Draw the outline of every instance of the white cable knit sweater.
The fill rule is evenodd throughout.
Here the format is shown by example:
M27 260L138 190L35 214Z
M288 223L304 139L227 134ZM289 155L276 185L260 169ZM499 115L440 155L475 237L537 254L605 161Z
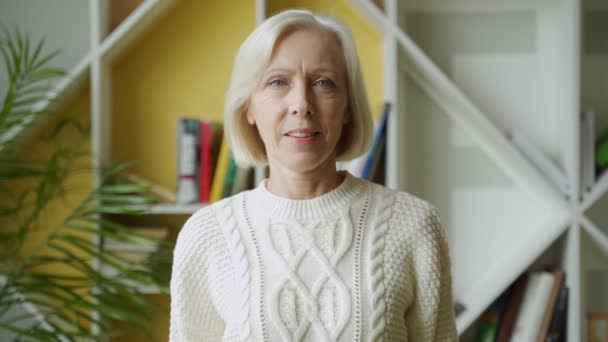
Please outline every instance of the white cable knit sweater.
M256 189L244 192L199 210L188 219L179 235L175 249L171 289L170 341L188 342L195 341L457 341L452 303L450 263L446 239L435 208L428 203L408 193L394 191L347 174L343 182L334 190L311 200L292 200L279 197L267 191L264 180Z

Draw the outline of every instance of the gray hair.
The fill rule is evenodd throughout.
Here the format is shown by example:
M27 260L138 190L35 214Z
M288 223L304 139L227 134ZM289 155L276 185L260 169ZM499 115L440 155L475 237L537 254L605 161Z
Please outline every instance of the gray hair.
M240 46L234 61L230 83L225 95L224 112L224 122L225 134L237 164L242 167L263 166L268 163L264 145L255 126L247 123L246 115L249 99L270 61L275 44L282 35L294 29L310 27L318 28L335 35L343 51L346 70L348 109L351 115L350 121L344 125L336 150L336 157L338 161L350 160L359 156L367 151L373 137L373 123L355 44L350 31L346 26L333 17L326 15L315 14L307 10L293 9L280 12L268 18L253 31Z

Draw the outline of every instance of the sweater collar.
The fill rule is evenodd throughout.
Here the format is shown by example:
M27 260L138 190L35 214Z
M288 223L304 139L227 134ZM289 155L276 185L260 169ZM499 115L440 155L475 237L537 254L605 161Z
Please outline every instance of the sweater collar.
M273 194L267 189L266 185L267 179L262 180L252 194L253 206L261 205L264 212L268 213L270 217L291 218L300 218L304 219L326 217L331 213L335 213L348 206L362 191L364 187L364 181L353 176L346 171L342 171L345 175L344 179L338 187L322 195L311 199L299 200L290 199Z

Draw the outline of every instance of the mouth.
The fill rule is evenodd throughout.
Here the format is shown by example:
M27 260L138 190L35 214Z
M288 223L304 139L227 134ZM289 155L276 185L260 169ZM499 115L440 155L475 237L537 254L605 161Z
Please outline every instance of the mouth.
M286 136L296 138L307 138L314 137L320 135L320 131L308 130L291 130L284 134L284 136Z

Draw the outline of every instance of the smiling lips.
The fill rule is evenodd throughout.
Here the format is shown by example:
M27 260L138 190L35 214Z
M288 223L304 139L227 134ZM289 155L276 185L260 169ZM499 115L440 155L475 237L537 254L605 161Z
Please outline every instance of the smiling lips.
M304 143L306 142L310 142L314 141L316 137L320 135L320 132L312 129L293 129L295 130L291 130L284 134L284 136L291 138L293 138L295 141Z

